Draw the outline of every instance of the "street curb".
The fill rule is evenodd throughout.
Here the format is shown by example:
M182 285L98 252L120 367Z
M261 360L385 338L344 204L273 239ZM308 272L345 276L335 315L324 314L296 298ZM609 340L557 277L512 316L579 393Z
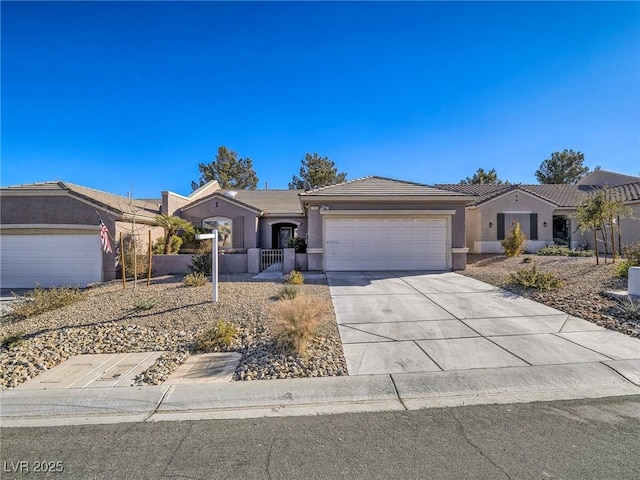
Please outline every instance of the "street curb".
M97 388L32 391L5 391L0 393L0 418L2 427L24 427L137 422L294 416L362 412L393 411L481 404L514 403L640 395L640 388L620 373L637 368L640 362L620 362L592 363L452 371L293 379L209 384L190 384L165 386Z

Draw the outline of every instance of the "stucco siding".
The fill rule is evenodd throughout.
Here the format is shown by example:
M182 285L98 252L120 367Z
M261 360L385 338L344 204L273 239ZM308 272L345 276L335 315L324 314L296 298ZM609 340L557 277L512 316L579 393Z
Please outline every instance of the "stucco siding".
M480 237L474 241L489 242L494 242L498 241L497 217L498 213L511 212L536 213L538 216L537 221L538 241L549 242L553 241L553 237L552 224L555 206L542 200L521 191L513 191L479 206L478 209L480 213ZM511 226L505 224L505 230L508 231ZM543 226L546 221L547 227Z
M207 201L188 208L183 209L178 212L180 216L192 222L197 226L201 226L203 219L211 217L221 217L233 220L234 218L243 217L244 232L243 237L243 249L254 248L258 247L258 214L254 211L224 200L223 198L215 197Z

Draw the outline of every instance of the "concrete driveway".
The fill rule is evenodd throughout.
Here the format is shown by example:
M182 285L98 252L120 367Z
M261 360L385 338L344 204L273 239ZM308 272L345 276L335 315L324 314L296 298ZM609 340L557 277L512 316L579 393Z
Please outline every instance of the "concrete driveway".
M327 276L348 368L349 375L388 374L411 372L429 372L590 363L597 362L613 368L636 384L640 383L640 340L601 327L547 306L510 293L485 283L451 272L434 273L416 272L328 272Z

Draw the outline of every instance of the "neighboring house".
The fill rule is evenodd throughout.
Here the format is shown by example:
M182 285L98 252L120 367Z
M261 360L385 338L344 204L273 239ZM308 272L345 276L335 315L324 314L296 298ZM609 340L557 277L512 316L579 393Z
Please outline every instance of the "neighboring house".
M527 251L535 252L540 248L552 243L567 242L574 248L586 244L589 249L594 249L593 232L587 232L583 234L579 231L575 217L576 207L590 194L607 186L614 198L620 199L632 209L633 215L620 220L622 234L620 240L623 245L640 241L640 177L634 177L601 170L597 170L575 185L560 184L556 185L466 185L458 184L436 185L436 187L477 196L474 200L467 205L466 245L471 253L494 253L503 252L501 243L514 221L519 223L527 238ZM617 249L618 239L616 234L615 239Z
M124 235L134 232L141 236L146 246L147 231L152 230L154 239L163 234L161 228L151 226L153 218L160 212L159 200L136 200L64 182L46 182L0 188L0 217L1 221L0 240L0 287L5 288L33 288L37 283L45 287L61 285L78 285L84 287L90 283L106 281L116 278L116 254L103 252L100 241L99 216L110 232L113 252L115 253L120 232Z

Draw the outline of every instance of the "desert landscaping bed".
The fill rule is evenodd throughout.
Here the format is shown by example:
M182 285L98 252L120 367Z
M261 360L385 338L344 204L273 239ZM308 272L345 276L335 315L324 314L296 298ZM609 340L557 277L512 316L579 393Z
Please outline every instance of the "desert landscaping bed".
M460 273L505 289L607 328L616 330L635 337L640 337L640 323L626 318L618 309L619 303L615 300L602 294L606 291L627 290L627 279L616 277L615 266L609 258L607 265L601 257L599 266L595 262L595 258L527 255L509 258L497 255L469 255L467 269ZM563 282L558 289L549 291L523 288L509 282L510 273L529 267L534 263L539 271L552 273Z
M283 283L251 281L251 275L225 275L220 278L218 305L211 302L211 284L199 287L184 287L181 276L156 277L148 288L142 280L134 291L130 281L124 291L121 282L112 282L88 289L86 298L75 304L27 319L4 317L0 323L0 339L18 333L22 339L8 348L0 348L0 383L3 389L14 387L74 355L81 354L168 351L137 380L139 384L160 384L191 354L195 353L195 342L199 335L215 326L219 319L236 325L238 334L234 342L221 350L238 352L243 356L234 376L234 380L246 380L346 375L347 371L327 284L306 284L298 287L301 293L321 298L327 305L327 319L320 327L308 347L308 355L303 358L278 346L273 331L273 322L267 314L268 306L276 302ZM157 303L149 310L135 309L145 299L157 299Z

